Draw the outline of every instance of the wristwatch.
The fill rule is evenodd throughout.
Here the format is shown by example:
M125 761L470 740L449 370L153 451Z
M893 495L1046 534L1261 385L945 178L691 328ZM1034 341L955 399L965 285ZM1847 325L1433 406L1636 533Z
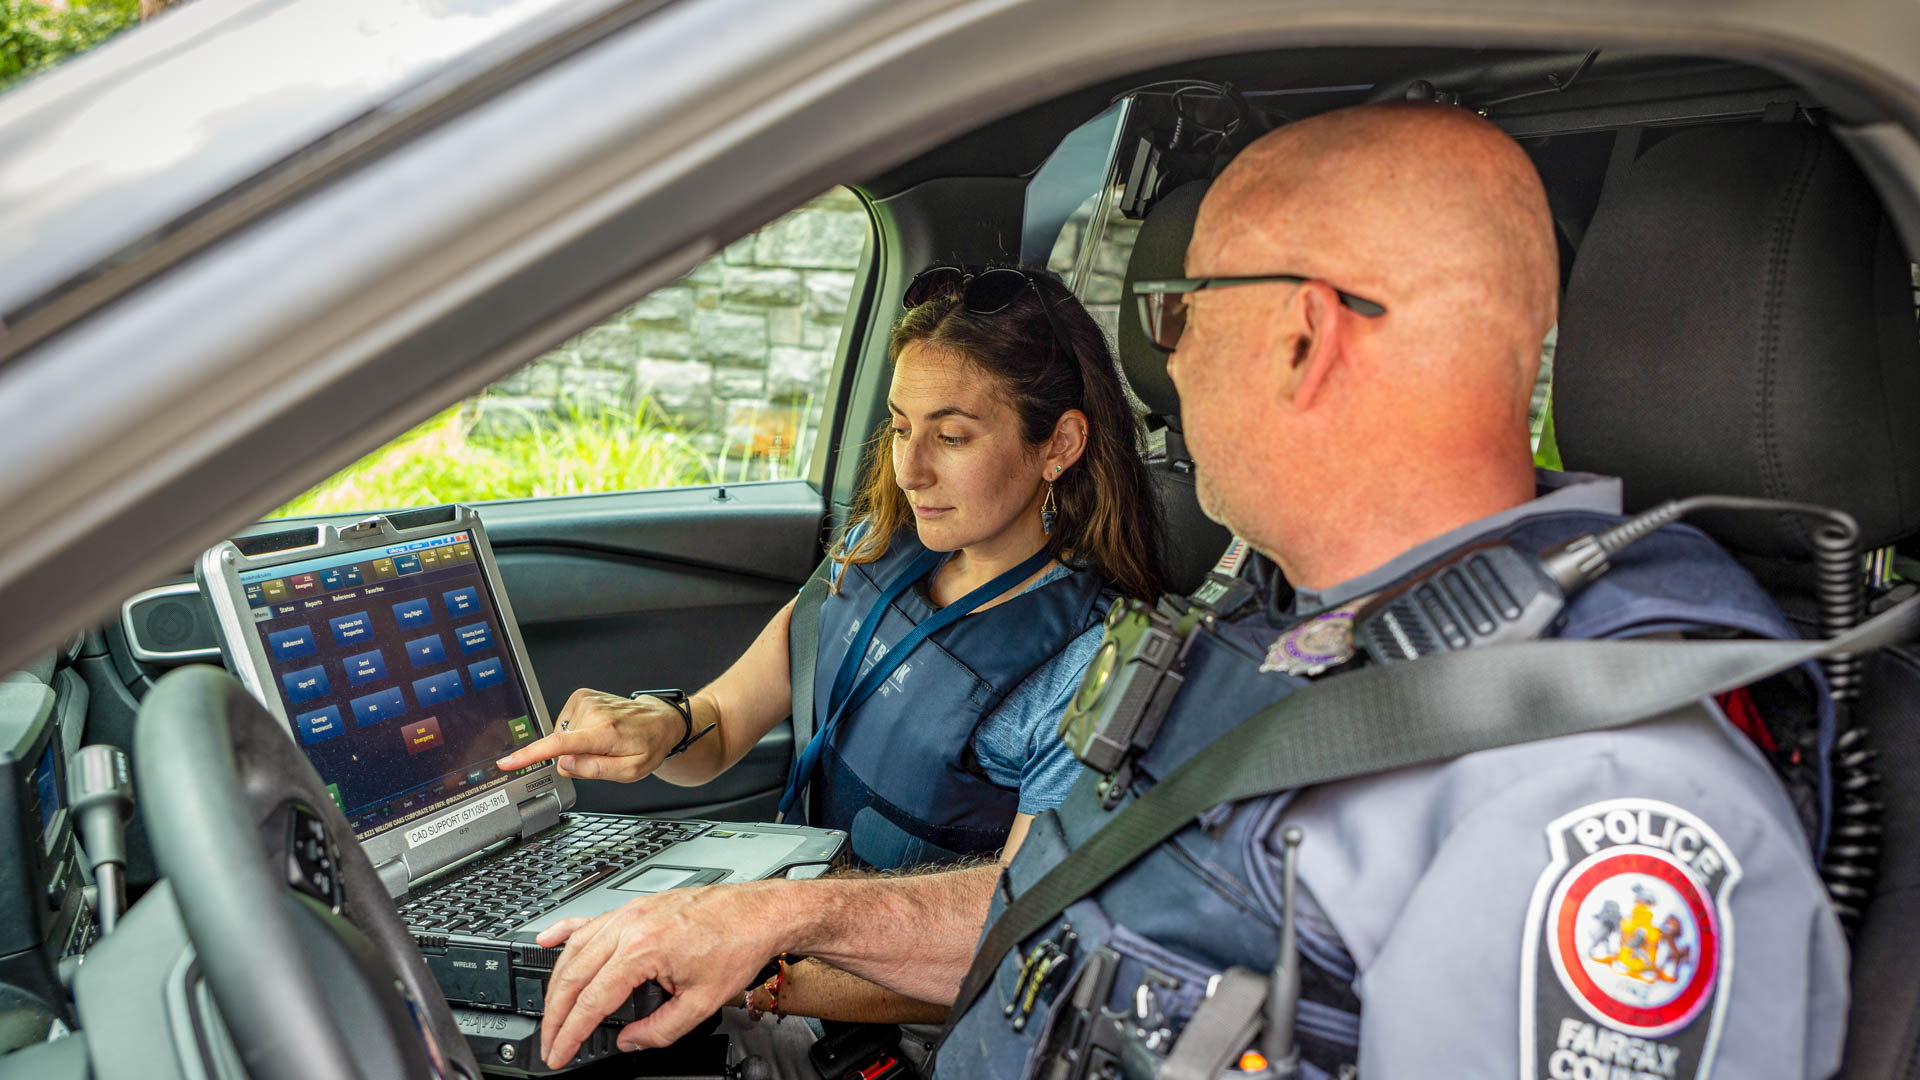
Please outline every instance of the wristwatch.
M635 690L628 695L631 700L649 696L657 698L672 706L682 716L685 726L682 738L666 753L665 757L670 758L683 752L692 744L712 731L718 725L711 723L698 733L694 734L689 697L682 689Z

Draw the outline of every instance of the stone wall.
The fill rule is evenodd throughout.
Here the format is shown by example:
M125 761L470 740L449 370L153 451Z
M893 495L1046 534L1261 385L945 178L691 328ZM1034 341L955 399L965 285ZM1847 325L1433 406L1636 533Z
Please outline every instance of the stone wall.
M484 417L499 422L612 411L669 424L700 449L723 480L777 478L804 472L859 262L870 237L866 212L850 192L837 188L726 248L684 277L574 338L493 386L476 404ZM1068 276L1081 258L1086 261L1077 291L1097 322L1116 340L1118 318L1132 316L1121 295L1122 281L1139 224L1112 213L1092 254L1081 251L1097 200L1091 199L1062 228L1048 266ZM1533 404L1536 438L1551 379L1553 338L1549 335Z
M850 191L836 189L738 241L685 276L574 338L493 386L478 404L483 412L498 417L555 416L612 411L645 416L674 426L716 463L725 462L724 479L772 478L803 473L854 282L854 273L869 240L868 215Z

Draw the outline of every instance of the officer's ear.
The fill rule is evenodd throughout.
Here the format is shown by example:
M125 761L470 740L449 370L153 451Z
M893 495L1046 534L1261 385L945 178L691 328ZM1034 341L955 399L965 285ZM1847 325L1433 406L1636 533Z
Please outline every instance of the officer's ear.
M1279 373L1283 397L1299 412L1312 408L1325 389L1332 371L1341 360L1347 320L1351 314L1339 302L1337 294L1326 283L1315 280L1300 284L1287 306L1286 331L1282 337Z

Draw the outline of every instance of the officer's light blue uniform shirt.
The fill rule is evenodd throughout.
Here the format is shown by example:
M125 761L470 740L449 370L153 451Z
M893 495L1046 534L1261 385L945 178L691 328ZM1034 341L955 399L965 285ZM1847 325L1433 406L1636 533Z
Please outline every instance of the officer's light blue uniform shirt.
M1019 790L1018 812L1032 815L1059 805L1079 775L1082 766L1058 736L1058 724L1102 638L1103 627L1097 624L1073 640L1014 689L981 724L975 739L975 752L983 771L993 783ZM1023 594L1070 575L1069 569L1057 565L1023 590ZM864 524L849 532L846 542L850 545L857 542ZM830 580L837 580L840 568L837 563L829 569Z

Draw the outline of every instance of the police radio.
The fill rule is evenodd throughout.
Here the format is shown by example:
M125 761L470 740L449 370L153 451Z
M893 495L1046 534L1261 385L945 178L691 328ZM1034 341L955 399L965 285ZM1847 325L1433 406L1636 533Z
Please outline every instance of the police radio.
M1184 678L1180 669L1199 613L1176 616L1139 600L1125 597L1116 600L1106 616L1104 637L1060 723L1059 735L1078 759L1091 768L1109 776L1122 769L1131 755L1150 746Z

